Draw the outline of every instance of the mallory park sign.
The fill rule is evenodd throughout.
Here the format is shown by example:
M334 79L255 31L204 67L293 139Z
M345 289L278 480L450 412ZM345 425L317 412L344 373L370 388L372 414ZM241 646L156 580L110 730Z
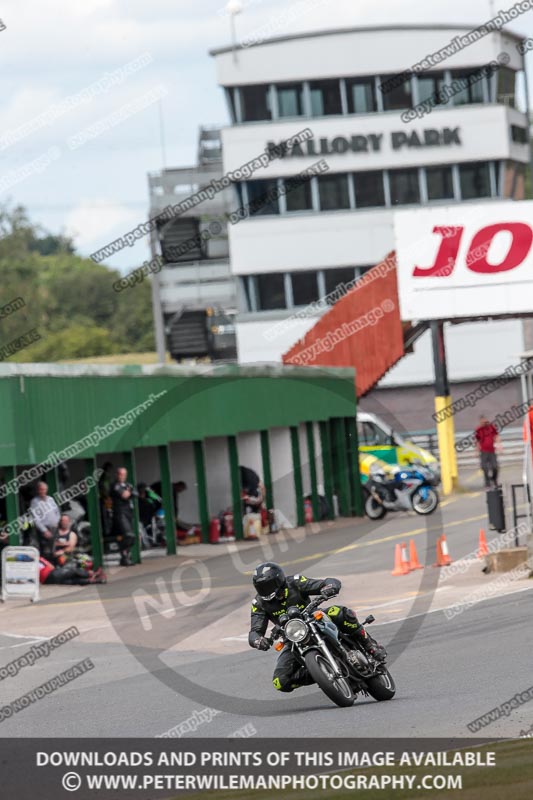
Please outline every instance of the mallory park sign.
M303 142L296 142L289 147L286 142L275 143L271 141L267 143L266 148L267 152L274 152L280 157L296 157L334 155L341 155L348 152L357 153L382 152L385 133L363 135L339 136L332 138L309 139ZM429 147L444 147L452 145L462 145L459 127L451 128L445 127L441 129L426 129L418 131L407 132L403 130L390 132L390 147L395 151L406 149Z

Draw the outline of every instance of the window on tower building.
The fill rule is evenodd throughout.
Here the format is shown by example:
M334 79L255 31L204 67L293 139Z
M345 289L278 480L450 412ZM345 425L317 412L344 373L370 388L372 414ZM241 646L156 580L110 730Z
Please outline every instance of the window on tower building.
M311 103L311 110L312 116L320 116L342 114L342 109L340 87L340 80L323 80L321 81L314 81L310 82Z
M401 110L411 108L413 104L412 97L411 82L411 78L407 77L405 81L398 86L395 86L387 91L383 91L383 108L385 111L394 110ZM381 81L386 82L386 78L381 77Z
M283 273L269 273L255 276L258 310L270 310L286 308L285 287L285 279Z
M303 115L303 84L299 83L293 84L281 84L276 86L278 102L278 113L279 117L294 117Z
M272 119L270 100L270 93L268 85L254 85L250 86L240 87L241 112L243 122L254 121L263 121Z
M384 184L382 171L369 171L354 174L356 206L358 208L385 206Z
M311 183L310 179L292 178L284 180L284 184L287 212L312 210L312 200Z
M484 93L483 86L487 79L485 75L479 70L468 70L452 71L451 75L452 81L451 86L454 91L452 102L456 106L468 104L480 103L484 103ZM460 83L454 85L454 81L459 81ZM457 87L460 91L455 91Z
M415 204L420 202L420 198L418 178L418 170L413 168L411 169L393 170L389 171L391 202L392 205L411 204Z
M452 170L451 166L438 166L436 167L428 167L425 169L427 182L427 192L428 200L439 200L454 199L454 194Z
M500 67L498 70L496 79L497 93L497 102L512 107L516 107L516 73L515 71L505 67Z
M372 113L377 110L374 77L369 78L355 79L346 79L346 88L348 107L348 113L353 114L359 114Z
M318 299L318 288L317 275L316 271L298 271L291 274L293 301L294 306L304 306L310 304Z
M247 206L250 216L273 214L279 214L279 207L277 179L270 179L268 180L259 180L247 182L248 206Z
M344 173L338 173L340 174L324 175L317 178L319 190L320 206L320 210L337 210L350 208L349 192L348 185L348 175Z
M328 304L332 305L346 293L353 285L355 277L355 271L354 267L343 267L339 268L324 269L325 290L328 300ZM346 291L342 291L344 286Z
M489 163L485 162L477 162L479 163L463 164L459 166L461 192L461 196L463 200L473 199L481 197L491 197L490 176L490 168Z
M418 77L418 97L420 102L431 100L437 105L446 104L447 100L441 101L439 93L445 85L444 73L440 72L430 72L426 73L421 73Z

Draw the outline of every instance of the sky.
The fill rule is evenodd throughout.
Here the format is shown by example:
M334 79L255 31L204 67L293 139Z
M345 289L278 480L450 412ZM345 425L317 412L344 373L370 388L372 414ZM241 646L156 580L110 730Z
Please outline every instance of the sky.
M55 233L71 234L81 255L88 255L148 218L147 173L195 163L198 126L229 123L222 89L216 85L215 64L207 51L231 42L231 29L225 0L18 0L5 0L0 10L0 51L5 65L0 77L2 115L0 134L0 202L26 205L32 220ZM430 0L241 0L242 12L236 17L237 39L244 39L265 25L275 26L279 35L323 29L385 24L440 23L480 25L501 9L509 8L515 0ZM147 237L106 262L124 273L142 263L149 255ZM533 37L533 10L520 17L510 29ZM531 85L532 54L526 56ZM164 131L166 164L163 160L161 126ZM102 123L88 135L84 129Z

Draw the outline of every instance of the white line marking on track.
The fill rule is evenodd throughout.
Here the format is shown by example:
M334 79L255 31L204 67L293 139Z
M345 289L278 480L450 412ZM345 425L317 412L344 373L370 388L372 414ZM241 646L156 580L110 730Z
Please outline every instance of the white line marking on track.
M244 642L248 640L248 635L247 633L245 634L241 634L240 636L232 637L226 637L221 639L221 641L233 641Z
M438 612L442 612L448 609L455 607L456 603L451 605L439 608L432 609L422 612L404 617L400 617L396 619L380 623L376 623L373 627L388 625L426 615ZM533 586L520 588L514 591L490 597L482 598L474 604L476 605L489 600L502 599L515 594L533 590Z
M35 643L41 640L30 640L32 641L28 641L12 645L8 645L4 647L0 648L0 650L11 649L13 649L19 647L24 647L33 645Z
M367 611L373 609L382 608L408 602L413 603L421 597L429 595L433 595L442 590L446 587L438 587L433 591L424 593L389 601L379 604L371 604L367 606L363 605L359 606L358 609L359 611L363 610Z
M31 639L44 641L47 637L38 636L30 634L23 635L6 632L0 631L0 636L4 636L21 639Z
M47 641L47 637L38 636L32 635L22 635L4 632L0 631L0 636L3 636L18 639L23 639L24 641L16 644L1 646L0 650L12 649L18 647L26 646L30 646L35 643L42 641Z

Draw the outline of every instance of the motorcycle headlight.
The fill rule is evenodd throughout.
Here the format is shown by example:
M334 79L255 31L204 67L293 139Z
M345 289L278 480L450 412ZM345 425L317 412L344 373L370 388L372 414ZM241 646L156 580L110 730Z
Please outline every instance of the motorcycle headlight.
M291 641L297 643L302 641L308 636L308 629L305 621L294 619L288 622L284 631L286 638Z

